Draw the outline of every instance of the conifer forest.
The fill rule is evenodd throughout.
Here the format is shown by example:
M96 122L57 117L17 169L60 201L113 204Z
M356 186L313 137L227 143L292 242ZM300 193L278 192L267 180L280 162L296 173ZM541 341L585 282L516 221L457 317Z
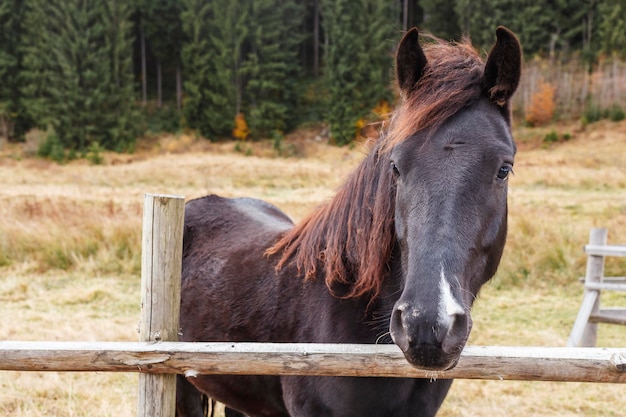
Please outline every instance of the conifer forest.
M209 140L263 138L288 132L302 125L317 123L327 125L330 142L341 145L353 140L359 127L393 108L395 94L392 83L394 47L405 29L415 26L444 39L458 39L468 34L476 48L486 52L495 39L495 28L501 24L516 32L523 46L525 63L524 78L515 106L516 117L533 125L557 118L584 118L588 123L602 117L623 118L626 105L626 5L623 0L135 0L0 0L0 135L10 141L22 141L25 133L35 127L47 132L47 145L81 152L93 146L119 151L132 151L136 139L147 132L173 132L188 128Z

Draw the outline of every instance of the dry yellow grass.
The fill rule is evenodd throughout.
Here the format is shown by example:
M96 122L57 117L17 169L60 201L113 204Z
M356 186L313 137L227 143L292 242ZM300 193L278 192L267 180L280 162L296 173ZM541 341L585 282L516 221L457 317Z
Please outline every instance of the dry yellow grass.
M362 157L362 149L329 148L311 140L293 142L302 158L274 158L270 144L247 144L244 151L235 153L233 143L213 145L189 136L163 138L145 145L136 156L106 154L106 165L92 166L81 160L62 166L40 160L11 158L11 148L0 159L0 316L0 340L75 340L100 341L135 340L139 308L140 223L143 193L177 194L192 198L211 193L262 198L276 204L297 220L332 194L334 189ZM522 144L515 166L515 176L511 179L509 240L499 274L485 288L475 306L471 344L564 346L583 294L577 277L583 275L585 258L581 249L592 226L608 227L611 241L626 243L626 122L591 125L568 142L547 148ZM626 408L623 385L489 381L456 381L440 415L444 417L479 416L621 416ZM0 416L135 416L136 375L95 373L79 374L0 372ZM626 327L600 325L599 344L603 346L626 346ZM606 267L611 274L626 275L626 260L612 259ZM621 293L604 297L604 303L626 306L626 299ZM520 136L534 133L520 130Z

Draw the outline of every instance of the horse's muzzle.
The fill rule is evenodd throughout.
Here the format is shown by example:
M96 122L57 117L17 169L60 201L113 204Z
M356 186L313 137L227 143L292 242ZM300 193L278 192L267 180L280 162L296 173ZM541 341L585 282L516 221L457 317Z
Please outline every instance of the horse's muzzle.
M400 347L409 363L418 368L432 370L447 370L453 368L457 363L469 335L471 324L471 320L469 316L463 309L449 310L444 314L440 311L429 312L410 304L399 301L396 305L392 314L390 325L390 332L394 343Z

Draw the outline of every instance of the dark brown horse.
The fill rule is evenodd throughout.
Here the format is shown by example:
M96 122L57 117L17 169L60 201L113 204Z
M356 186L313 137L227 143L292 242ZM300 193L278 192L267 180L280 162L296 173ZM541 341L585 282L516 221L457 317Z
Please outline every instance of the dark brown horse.
M507 216L507 179L512 170L515 148L510 129L510 99L519 82L522 52L515 36L502 26L496 30L497 40L485 63L468 43L450 44L435 39L420 47L417 29L410 30L398 45L396 66L401 98L387 131L332 199L295 226L285 214L270 204L254 199L232 199L210 196L191 201L186 206L183 255L181 323L184 341L238 341L348 343L396 343L413 366L431 370L446 370L455 366L468 338L472 324L469 312L481 286L495 274L505 244ZM178 410L181 416L200 416L201 392L248 416L346 417L353 416L434 416L451 386L451 380L383 378L266 376L224 376L179 377Z

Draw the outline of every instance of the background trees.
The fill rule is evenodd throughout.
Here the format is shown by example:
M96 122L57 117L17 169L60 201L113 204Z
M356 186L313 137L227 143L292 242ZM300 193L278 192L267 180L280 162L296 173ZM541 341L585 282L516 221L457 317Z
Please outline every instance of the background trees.
M156 107L161 107L163 103L163 88L164 74L170 85L175 86L176 90L176 101L177 109L180 110L182 96L180 51L183 39L182 24L180 16L183 7L181 0L137 0L136 13L138 17L140 36L140 41L148 44L153 58L156 77ZM147 74L142 77L142 90L147 94ZM146 100L147 96L142 98Z
M217 0L210 2L199 0L183 0L182 26L186 41L182 48L182 63L185 69L183 86L186 94L183 109L187 124L209 138L228 136L234 126L234 120L237 110L237 98L236 77L240 67L239 54L242 36L247 30L242 21L246 12L239 12L238 2L227 0Z
M20 75L24 80L22 91L27 113L37 124L49 126L55 131L53 136L65 149L84 150L95 142L109 149L124 150L134 142L136 129L132 119L134 95L132 85L130 27L129 21L130 9L126 3L113 0L84 1L80 0L32 0L27 3L24 18L24 33L22 41L24 49L23 70Z
M23 19L24 11L23 1L17 0L0 0L0 125L0 135L10 140L20 138L31 126L32 122L26 113L23 104L23 97L20 91L22 83L20 77L23 67L22 35L24 31Z
M66 148L82 151L94 142L111 149L129 149L137 135L149 129L159 131L192 128L211 140L231 136L236 120L247 122L252 138L281 134L304 122L326 123L336 144L351 142L359 124L383 100L392 101L391 77L393 50L402 30L415 25L445 39L457 39L468 33L477 47L484 51L492 45L495 25L504 24L518 33L528 62L534 57L546 57L554 68L572 59L590 68L606 67L606 58L621 59L626 55L626 8L621 0L527 0L522 2L510 0L137 0L125 2L113 0L0 0L0 135L11 140L19 140L28 129L37 125ZM589 86L575 100L585 103L594 90ZM618 78L620 65L611 63L612 72ZM566 96L563 88L557 85L556 98ZM612 89L612 100L623 99ZM583 77L582 83L592 83L592 77Z
M598 39L601 51L607 54L613 54L622 56L626 56L626 4L620 0L605 0L598 5L598 12L601 17L598 29Z
M367 115L381 99L389 98L392 63L394 29L399 32L398 22L394 22L395 7L392 3L382 0L322 0L322 27L325 35L324 68L324 86L326 90L324 119L328 121L331 135L339 145L347 143L354 139L357 121Z
M244 93L238 111L249 114L248 123L251 130L257 136L268 135L275 131L283 131L293 128L297 119L298 84L302 77L301 63L298 59L299 47L303 37L301 30L304 13L302 4L281 0L255 0L251 1L248 39L244 45L240 84Z

